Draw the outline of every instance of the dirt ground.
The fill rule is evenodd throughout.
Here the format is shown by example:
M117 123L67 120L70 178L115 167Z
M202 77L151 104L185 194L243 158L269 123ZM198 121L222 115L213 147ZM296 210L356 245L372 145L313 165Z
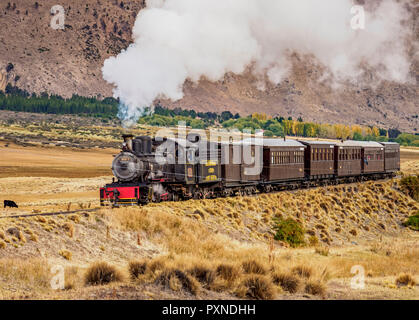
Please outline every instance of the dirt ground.
M198 295L154 284L130 281L126 270L129 260L141 258L151 259L168 255L173 260L199 259L203 261L222 259L244 259L250 256L258 257L264 264L275 255L275 267L288 269L304 264L316 271L328 268L327 294L320 296L306 293L303 289L293 294L277 289L274 299L419 299L419 285L396 287L395 280L400 273L409 273L418 280L419 234L401 226L400 221L417 209L419 205L398 192L392 184L382 185L373 184L346 206L355 210L347 216L334 205L328 210L338 210L330 216L341 226L353 226L355 235L351 236L348 232L335 237L335 223L327 217L327 210L317 218L316 205L322 206L321 194L328 194L331 190L315 190L305 193L274 195L270 197L231 199L231 204L220 200L152 205L142 209L103 210L82 215L24 219L0 219L0 242L3 230L5 247L0 247L0 298L35 299L193 299L197 298L224 299L238 298L235 290L217 291L202 289ZM19 205L19 209L0 209L0 218L19 213L48 212L98 208L98 188L112 180L110 168L113 156L118 150L97 148L86 150L64 147L20 146L7 141L0 141L0 200L15 200ZM326 254L315 246L300 249L288 248L280 243L272 245L264 233L268 228L276 206L285 215L292 215L301 209L300 199L313 199L311 221L308 213L301 217L311 229L324 223L331 238L339 239L328 244L322 240L320 244ZM102 286L85 286L82 273L94 261L108 261L122 270L126 277L120 282ZM55 291L49 288L50 271L42 269L44 264L51 266L58 264L75 271L74 283L69 290ZM379 217L387 229L379 231L379 224L369 223L368 215L362 216L363 205L367 205L377 188L384 188L387 194L385 199L372 200L380 203L377 210L394 210L386 216L376 213L369 213L372 219ZM401 156L402 172L419 173L419 149L402 149ZM366 266L366 285L364 290L351 289L351 265L362 264ZM22 230L23 239L8 233L11 228ZM29 279L21 272L15 273L16 268L34 276ZM337 194L344 199L347 191L339 189ZM202 256L192 252L190 245L194 245ZM72 253L69 260L64 251ZM73 232L67 229L69 224L73 226ZM42 261L36 269L38 258ZM190 229L194 234L187 235Z

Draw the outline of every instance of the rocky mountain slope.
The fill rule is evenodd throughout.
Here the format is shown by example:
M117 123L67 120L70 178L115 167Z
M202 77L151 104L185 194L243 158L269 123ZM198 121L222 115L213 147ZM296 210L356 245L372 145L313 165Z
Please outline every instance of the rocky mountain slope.
M129 45L131 40L131 30L137 14L145 5L145 0L121 1L86 0L61 1L66 13L64 30L54 30L50 25L52 16L50 12L52 6L57 5L56 1L12 0L0 3L0 90L4 90L7 82L37 93L45 91L69 97L73 94L104 97L112 95L112 87L102 79L101 68L105 59L118 53ZM318 81L321 75L321 68L314 65L309 57L293 56L293 73L278 86L267 85L265 92L256 88L256 80L249 73L242 75L227 74L222 82L212 83L203 79L199 84L185 83L184 87L185 97L177 102L162 101L172 107L192 108L199 111L220 111L228 110L245 115L255 111L294 117L302 116L304 120L311 120L320 122L373 125L388 128L398 128L404 131L415 132L419 126L418 86L419 74L419 59L415 50L418 46L418 17L419 7L412 7L413 17L408 26L414 29L415 38L410 40L411 71L412 81L409 85L386 82L374 87L364 85L348 84L336 88ZM371 72L370 81L375 76Z

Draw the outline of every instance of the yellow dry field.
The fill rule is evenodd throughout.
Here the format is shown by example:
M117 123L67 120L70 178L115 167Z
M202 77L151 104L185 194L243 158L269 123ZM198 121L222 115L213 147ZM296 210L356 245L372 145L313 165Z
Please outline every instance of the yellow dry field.
M401 150L401 168L402 172L404 172L408 174L418 174L419 172L419 148L411 147L402 147Z
M78 203L91 203L91 205L98 205L98 193L99 187L112 180L111 164L113 157L118 151L113 149L101 149L81 150L59 147L26 147L10 144L6 148L3 142L0 146L0 200L8 199L17 202L20 206L19 211L25 211L38 208L44 210L49 207L71 202L77 206Z
M103 149L78 150L58 147L24 147L12 144L6 147L0 142L0 199L15 200L19 205L19 209L0 209L0 299L194 299L198 298L219 299L253 298L260 299L419 299L419 233L402 226L406 218L419 210L419 204L401 192L398 180L284 192L245 197L153 204L140 208L103 209L79 215L12 219L6 216L19 213L45 212L98 207L98 188L112 180L110 168L113 156L119 150ZM273 240L273 219L289 217L299 220L306 230L305 238L307 245L301 248L291 248L285 243ZM91 285L88 267L96 261L105 261L109 266L92 265L113 272L116 281L109 284ZM401 170L410 173L418 173L419 153L414 149L402 149ZM59 265L65 268L65 290L51 289L51 267ZM353 266L362 266L365 278L365 289L357 289L351 286Z
M12 144L5 148L6 143L0 143L0 178L9 177L44 177L67 178L87 178L108 175L112 175L110 168L113 154L117 154L118 150L112 149L103 149L79 150L62 147L25 147Z

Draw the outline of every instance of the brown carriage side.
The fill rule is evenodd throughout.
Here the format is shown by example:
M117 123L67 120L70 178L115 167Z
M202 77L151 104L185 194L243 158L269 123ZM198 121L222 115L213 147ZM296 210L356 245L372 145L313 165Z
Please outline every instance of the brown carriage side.
M388 172L393 172L400 171L400 146L398 143L388 142L382 142L381 144L384 146L385 150L384 158L385 160L385 171Z
M335 172L334 153L334 144L326 141L305 141L301 140L300 142L307 146L304 156L305 162L305 173L310 179L327 178L334 176Z
M222 150L221 163L221 174L226 186L230 186L244 184L249 184L257 183L261 178L261 167L263 164L262 159L256 163L251 163L251 159L244 158L249 157L254 158L258 156L262 157L262 147L260 150L256 150L256 146L248 144L246 146L241 142L236 143L225 144L219 145Z
M362 166L362 171L364 174L384 172L384 148L382 145L374 146L376 144L371 142L370 146L365 145L362 149L362 159L363 157Z
M277 144L269 145L269 142L265 143L264 149L263 166L263 170L262 177L265 182L289 180L294 180L304 178L304 152L305 146L296 141L284 141L282 144L280 139Z
M335 162L335 169L337 177L350 176L354 176L361 175L362 165L362 147L354 144L348 141L342 143L338 143L334 148Z

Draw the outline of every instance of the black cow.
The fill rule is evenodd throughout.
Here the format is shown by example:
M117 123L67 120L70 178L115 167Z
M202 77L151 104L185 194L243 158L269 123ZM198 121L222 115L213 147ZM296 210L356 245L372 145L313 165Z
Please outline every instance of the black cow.
M4 208L10 207L11 208L18 208L18 206L14 201L8 200L4 200Z

